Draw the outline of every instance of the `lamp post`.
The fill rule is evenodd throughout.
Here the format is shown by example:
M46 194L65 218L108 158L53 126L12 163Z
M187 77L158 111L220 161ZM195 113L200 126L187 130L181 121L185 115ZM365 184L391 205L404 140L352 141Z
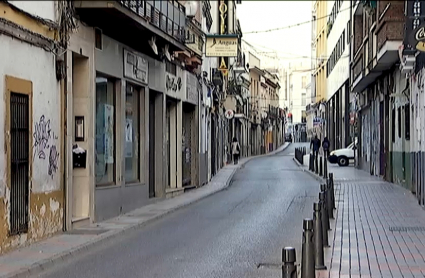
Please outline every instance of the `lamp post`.
M189 18L191 18L195 17L198 8L198 4L197 1L189 1L185 3L186 16Z

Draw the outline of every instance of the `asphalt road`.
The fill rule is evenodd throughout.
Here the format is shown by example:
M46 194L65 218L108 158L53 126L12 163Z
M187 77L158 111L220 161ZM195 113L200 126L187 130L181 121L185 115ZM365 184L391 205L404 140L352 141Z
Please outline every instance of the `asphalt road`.
M319 189L318 182L300 170L292 160L296 144L292 144L285 151L273 156L253 159L235 174L232 184L229 188L173 213L131 233L95 248L84 254L60 264L38 276L44 278L97 277L101 278L132 277L188 278L195 277L203 278L216 277L282 277L278 265L281 261L281 249L286 246L293 246L297 248L297 259L301 260L302 218L312 217L312 203L317 200Z

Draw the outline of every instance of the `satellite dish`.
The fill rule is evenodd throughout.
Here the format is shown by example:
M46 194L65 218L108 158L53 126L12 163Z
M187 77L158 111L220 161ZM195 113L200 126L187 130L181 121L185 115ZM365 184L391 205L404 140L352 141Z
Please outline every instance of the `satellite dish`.
M152 49L155 54L158 55L158 50L156 44L156 37L154 36L152 36L151 39L148 40L148 42Z
M169 61L171 62L172 60L172 58L169 52L169 46L170 45L166 44L163 50L164 54Z

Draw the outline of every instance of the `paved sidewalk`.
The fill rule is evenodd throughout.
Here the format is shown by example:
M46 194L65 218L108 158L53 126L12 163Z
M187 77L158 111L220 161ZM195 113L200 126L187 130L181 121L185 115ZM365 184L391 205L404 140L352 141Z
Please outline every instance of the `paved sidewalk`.
M328 270L317 272L317 277L374 277L425 277L425 212L419 205L414 195L400 186L386 182L377 177L371 176L367 172L350 167L341 167L329 164L328 171L334 173L336 206L335 219L331 221L331 229L330 236L331 248L325 249L325 259Z
M207 185L170 199L166 199L150 205L145 206L121 216L110 220L74 230L68 233L61 234L6 254L0 257L0 278L23 277L27 277L38 273L43 270L47 269L55 264L92 247L105 240L110 240L117 236L147 224L151 221L159 218L211 195L228 187L235 172L252 159L256 157L244 158L240 160L238 165L229 164L220 170ZM290 144L286 143L275 151L265 155L273 155L287 148Z

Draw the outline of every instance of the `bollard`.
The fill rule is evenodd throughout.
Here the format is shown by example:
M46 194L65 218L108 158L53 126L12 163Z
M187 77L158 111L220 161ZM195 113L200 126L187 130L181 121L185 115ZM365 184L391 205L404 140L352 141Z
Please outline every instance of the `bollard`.
M282 270L282 277L285 278L297 278L297 269L295 264L296 260L296 252L295 248L291 247L285 247L282 251L282 263L283 261Z
M333 208L336 209L335 199L335 195L334 182L333 173L329 173L330 187L331 188L332 200L333 203L332 204Z
M319 176L322 176L323 174L323 162L322 157L319 157Z
M314 203L313 205L314 215L313 213L314 228L314 232L315 254L315 269L318 270L323 270L327 268L324 264L324 260L323 239L322 223L321 214L321 207L320 203Z
M327 211L329 219L334 219L333 212L332 194L331 190L327 184L325 183L326 184L321 184L321 190L324 191L325 191L325 196Z
M331 247L329 246L328 237L328 229L329 221L328 216L326 211L325 198L324 192L320 192L319 195L320 204L321 208L321 214L322 226L323 246L326 247Z
M309 170L313 172L314 170L314 154L310 153L309 160Z
M303 227L304 231L303 232L302 251L301 274L301 278L315 278L315 273L314 250L314 244L313 239L314 235L313 228L313 220L308 218L303 220Z
M327 178L327 159L325 156L324 161L324 170L323 177L326 178Z
M325 184L321 184L321 190L322 192L319 193L319 198L321 201L320 196L320 194L323 192L323 204L322 204L324 207L325 208L324 213L325 218L322 218L322 219L326 225L327 229L330 230L329 214L329 210L328 212L329 207L327 202L327 198L328 194L327 190L325 190L322 189L324 188L326 189L326 185Z
M317 175L319 171L318 162L318 152L317 155L314 156L314 162L315 172Z

